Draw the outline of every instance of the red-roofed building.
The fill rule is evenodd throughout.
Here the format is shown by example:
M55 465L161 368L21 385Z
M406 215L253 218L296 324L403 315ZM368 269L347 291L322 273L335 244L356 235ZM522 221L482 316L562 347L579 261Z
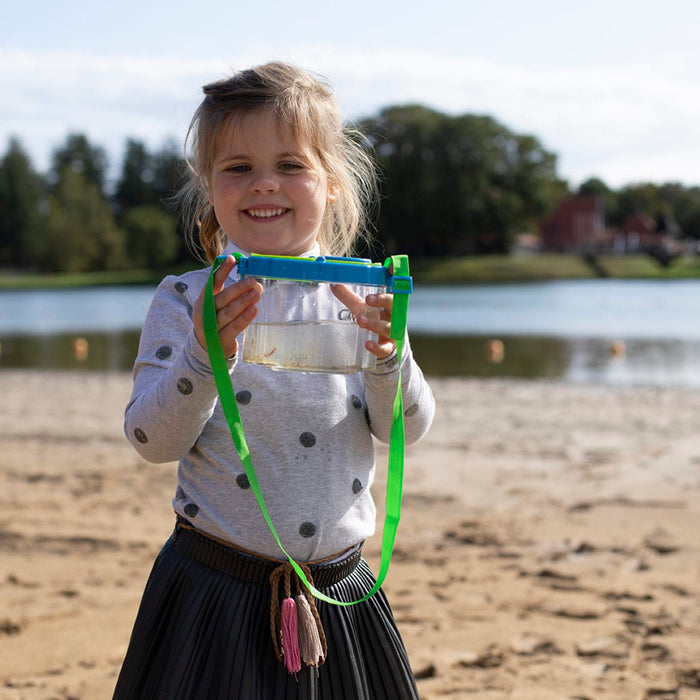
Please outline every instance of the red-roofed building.
M667 217L661 217L658 223L645 212L628 215L619 227L615 237L614 249L621 252L653 251L671 247L678 234L678 227L674 220Z
M543 250L554 252L565 252L572 253L585 252L597 249L606 242L605 212L604 199L600 197L575 196L561 200L551 217L540 225L540 230Z

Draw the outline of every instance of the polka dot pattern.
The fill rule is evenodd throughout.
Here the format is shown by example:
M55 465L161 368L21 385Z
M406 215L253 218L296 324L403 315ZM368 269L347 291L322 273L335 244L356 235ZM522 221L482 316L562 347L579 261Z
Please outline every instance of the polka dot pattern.
M242 405L246 405L251 401L252 395L250 391L246 390L238 391L235 396L238 403Z
M363 485L361 481L357 478L355 478L352 485L352 490L354 494L356 494L360 493L363 489Z
M307 448L313 447L316 443L316 438L314 434L310 432L303 432L299 437L299 441L301 445Z
M410 417L414 415L415 415L419 408L418 404L416 403L415 403L405 409L404 414L406 417Z
M168 345L162 345L156 350L155 354L158 359L164 360L168 358L172 355L172 347Z
M197 505L193 503L188 503L184 508L184 512L188 517L193 518L197 516L199 509Z
M181 294L184 294L186 290L187 292L188 286L189 285L181 281L177 281L174 286L176 290L177 291Z
M313 523L309 522L303 522L299 528L299 532L302 537L309 538L314 536L316 532L316 527Z
M193 386L192 382L188 379L183 377L183 378L178 379L177 383L177 387L179 392L184 395L190 395L193 390Z
M138 427L134 429L134 436L139 443L144 444L148 443L148 438L144 431Z
M238 486L242 489L249 489L250 485L248 477L244 472L243 474L239 474L236 478L236 482Z

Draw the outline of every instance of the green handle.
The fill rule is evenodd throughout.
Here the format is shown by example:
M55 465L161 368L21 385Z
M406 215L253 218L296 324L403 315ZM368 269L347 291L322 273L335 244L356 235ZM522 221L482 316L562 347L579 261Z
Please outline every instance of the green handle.
M207 349L217 388L221 405L229 427L235 447L261 512L279 548L287 558L298 576L314 597L328 603L341 606L350 606L369 599L381 586L387 575L400 518L403 482L405 439L403 416L403 401L401 385L401 360L406 328L409 292L400 289L396 289L392 313L391 336L396 342L398 369L398 382L394 400L390 437L386 500L386 511L382 540L381 561L376 583L368 593L358 600L348 602L338 601L325 595L310 584L304 572L284 548L267 509L247 445L231 379L218 332L213 286L214 274L227 256L218 256L214 262L208 281L204 299L203 320ZM408 256L394 256L386 261L393 266L393 273L408 277Z

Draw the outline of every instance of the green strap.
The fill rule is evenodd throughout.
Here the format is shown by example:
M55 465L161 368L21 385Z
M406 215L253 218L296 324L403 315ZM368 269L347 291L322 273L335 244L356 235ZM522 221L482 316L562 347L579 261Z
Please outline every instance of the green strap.
M229 426L235 447L261 512L277 544L289 561L299 578L316 598L331 604L349 606L369 599L381 586L387 575L400 518L403 481L405 440L403 416L403 400L401 386L401 359L405 335L409 293L398 285L394 297L390 337L396 341L398 369L398 382L394 400L390 437L386 500L386 511L382 541L381 562L376 582L372 589L360 599L348 602L338 601L325 595L310 584L304 572L284 548L267 509L245 438L242 424L228 367L219 338L213 289L214 274L226 257L222 255L215 260L206 288L203 310L203 322L208 352L222 408ZM393 266L394 273L408 278L408 256L394 256L384 263Z

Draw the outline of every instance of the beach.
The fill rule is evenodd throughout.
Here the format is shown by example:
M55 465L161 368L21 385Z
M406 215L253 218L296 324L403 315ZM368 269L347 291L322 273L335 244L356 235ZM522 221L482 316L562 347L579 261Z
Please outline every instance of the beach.
M416 673L421 698L595 699L700 698L700 391L675 387L620 388L550 382L431 378L438 408L434 426L421 442L407 449L402 520L385 588ZM144 462L122 436L123 410L132 386L129 373L1 371L0 421L0 697L7 700L98 699L111 697L143 588L155 556L174 526L171 500L175 487L175 464L152 465ZM375 495L381 515L388 450L379 445ZM365 545L366 557L377 570L380 533Z

